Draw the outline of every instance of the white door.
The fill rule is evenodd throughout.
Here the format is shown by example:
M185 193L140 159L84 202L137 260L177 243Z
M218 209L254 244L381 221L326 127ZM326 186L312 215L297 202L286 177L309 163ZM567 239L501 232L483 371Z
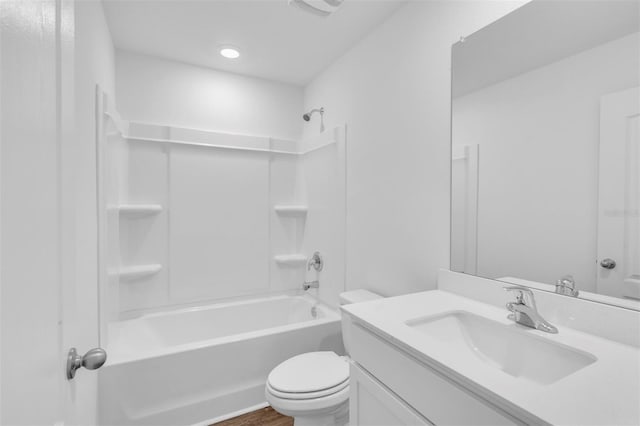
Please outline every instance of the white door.
M619 297L631 297L640 299L640 88L634 88L602 96L601 101L599 175L598 269L597 288L599 293Z
M77 141L74 136L74 0L1 0L0 5L0 188L0 385L0 424L46 425L95 422L95 404L85 404L86 396L95 399L95 372L80 371L74 381L68 381L64 372L68 348L76 345L82 354L89 348L86 342L78 341L76 308L75 255L74 145Z

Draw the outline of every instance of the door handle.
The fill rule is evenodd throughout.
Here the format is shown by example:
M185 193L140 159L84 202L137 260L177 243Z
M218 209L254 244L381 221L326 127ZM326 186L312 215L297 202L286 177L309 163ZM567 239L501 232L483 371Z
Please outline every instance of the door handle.
M66 375L68 380L73 379L77 370L82 367L84 367L89 370L94 370L99 368L106 362L107 354L105 350L101 348L95 348L88 351L84 356L80 356L77 352L75 348L71 348L68 353L66 368Z
M600 266L603 268L608 269L610 270L615 268L616 267L616 263L615 260L609 258L605 258L607 259L603 259L600 263Z

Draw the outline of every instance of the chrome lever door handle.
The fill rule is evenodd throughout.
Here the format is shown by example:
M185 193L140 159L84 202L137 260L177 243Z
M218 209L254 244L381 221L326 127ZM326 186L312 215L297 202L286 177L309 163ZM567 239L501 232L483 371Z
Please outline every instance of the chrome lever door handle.
M71 348L68 353L66 368L66 375L68 380L73 379L77 370L82 367L91 370L99 369L106 361L107 357L106 351L101 348L95 348L90 350L83 356L78 355L75 348Z

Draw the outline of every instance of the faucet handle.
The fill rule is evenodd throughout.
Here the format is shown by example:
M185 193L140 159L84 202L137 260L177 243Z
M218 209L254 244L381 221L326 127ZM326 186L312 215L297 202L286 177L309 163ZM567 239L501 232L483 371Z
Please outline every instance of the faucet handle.
M572 275L565 275L556 281L556 293L575 297L578 296L579 292L576 288L576 284L575 280Z
M512 291L516 293L516 303L528 305L535 308L535 301L533 293L529 288L521 286L507 286L502 288L506 291Z
M320 252L316 251L313 255L308 261L307 265L307 269L309 272L312 266L316 271L320 271L323 269L324 263L321 255Z

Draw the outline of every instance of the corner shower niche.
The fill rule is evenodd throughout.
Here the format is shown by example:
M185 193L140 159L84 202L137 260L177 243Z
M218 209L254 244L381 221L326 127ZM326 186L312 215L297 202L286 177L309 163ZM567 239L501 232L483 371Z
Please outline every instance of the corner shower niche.
M300 292L305 277L307 257L318 249L330 264L322 278L327 284L317 295L332 304L344 287L345 169L345 127L337 128L303 142L122 121L104 94L98 92L97 133L100 239L100 291L102 340L106 340L108 324L153 312L180 307L196 306L250 296Z

